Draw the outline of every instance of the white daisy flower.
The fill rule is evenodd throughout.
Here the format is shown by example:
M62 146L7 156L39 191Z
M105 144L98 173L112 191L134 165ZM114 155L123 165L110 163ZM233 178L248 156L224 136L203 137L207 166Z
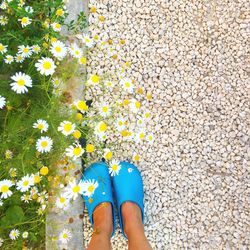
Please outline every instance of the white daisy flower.
M96 189L99 185L97 181L93 179L89 180L85 180L83 181L81 180L83 187L83 195L89 197L93 196L94 193Z
M6 16L2 16L1 14L0 19L0 25L5 26L8 22L8 18Z
M73 158L73 160L75 160L80 157L81 157L84 152L84 150L81 146L80 144L75 144L73 147L72 145L67 148L66 149L66 156Z
M29 233L26 231L22 233L22 236L24 239L28 238Z
M42 136L41 138L37 140L36 145L36 147L37 151L42 153L49 152L51 150L53 143L53 142L51 138L46 136Z
M61 209L65 209L69 207L69 201L68 197L64 194L60 194L60 195L61 196L57 197L56 202L56 207L60 208Z
M7 55L4 60L6 62L4 63L10 64L14 61L14 57L11 55Z
M32 14L34 11L32 7L30 6L26 6L25 9L26 12Z
M73 103L78 110L81 111L87 111L88 110L88 106L85 101L81 100L78 100Z
M5 179L1 181L0 182L0 189L1 197L0 197L1 199L5 199L11 196L13 192L10 189L11 185L12 187L13 185L12 181Z
M29 190L30 187L34 185L34 181L32 177L28 175L27 175L23 177L22 178L22 179L17 182L16 187L17 185L17 190L20 190L21 192L25 192Z
M6 98L0 95L0 109L4 109L3 108L6 104Z
M115 85L114 82L110 81L111 80L107 80L105 81L104 82L104 86L108 88L109 89L113 89L114 85Z
M26 87L32 87L32 80L30 76L25 74L21 72L19 72L17 73L10 78L15 82L12 82L10 85L12 90L19 94L23 93L28 92L28 88Z
M139 143L140 142L144 140L146 136L145 130L143 130L139 131L139 132L135 134L134 138L135 142Z
M40 130L42 132L40 133L47 132L48 130L49 125L48 124L45 120L39 119L33 124L33 128L36 128Z
M124 118L121 117L117 119L115 124L117 129L119 132L125 129L126 121Z
M124 90L130 93L133 93L134 88L134 84L131 82L133 81L127 78L124 78L126 79L122 79L120 82L121 87L122 86Z
M130 100L129 106L132 112L137 113L139 110L141 106L141 103L135 99L131 99L133 100Z
M71 199L75 200L78 196L78 194L82 194L84 190L84 186L81 180L79 183L76 183L76 182L75 178L72 182L71 180L68 185L65 189L65 194L68 198L69 199L73 198Z
M83 52L80 47L76 44L74 43L70 45L69 50L70 54L74 57L77 58L81 58L83 54Z
M92 39L87 35L83 35L82 37L82 41L84 42L86 46L90 48L93 47L94 43L94 40Z
M39 53L41 49L39 45L35 44L37 45L33 45L32 48L33 52L36 54L38 54Z
M101 116L106 117L110 115L111 113L111 108L107 103L103 102L104 103L99 104L99 112Z
M94 74L90 75L90 76L87 81L86 85L89 86L98 84L100 80L100 77L97 75Z
M67 229L63 229L63 230L59 235L59 241L64 244L67 244L70 240L72 237L72 236L71 232Z
M67 54L67 49L63 42L59 41L57 41L53 43L50 49L50 51L53 55L55 57L59 60L62 60Z
M4 205L3 204L3 202L0 198L0 206ZM1 247L1 243L0 245Z
M32 199L31 195L29 194L24 194L21 196L21 200L25 202L25 203L29 203Z
M53 30L56 31L61 31L61 24L55 22L51 24Z
M74 124L69 121L65 121L61 122L58 128L58 131L62 132L65 136L67 136L73 133L75 129L76 125L75 127L75 124Z
M35 65L35 66L39 72L43 75L47 75L45 76L51 75L55 72L56 66L54 62L51 58L45 58L43 57L42 59L38 60L38 61Z
M0 248L3 244L4 240L1 238L0 239Z
M25 58L30 57L32 54L32 48L29 46L21 45L19 46L18 47L18 54L20 54Z
M20 233L18 229L13 229L13 231L12 229L9 235L9 236L11 240L15 240L19 237Z
M107 124L104 122L102 121L98 123L95 128L95 133L97 134L101 134L105 133L108 128Z
M21 55L23 54L17 54L15 57L16 62L22 63L24 60L25 58Z
M8 6L6 2L4 1L3 1L0 6L0 9L4 10L7 9Z
M146 141L148 141L151 145L154 141L154 135L152 134L148 134L146 137Z
M20 19L17 20L21 22L21 26L24 27L25 27L30 24L31 24L31 19L28 17L23 17Z
M63 84L63 82L60 78L56 77L52 79L52 83L55 88L57 88Z
M0 43L0 53L3 54L7 52L7 45L2 45L4 44Z
M109 167L109 172L111 176L113 176L118 175L121 168L120 162L116 160L112 160L111 162L110 160Z

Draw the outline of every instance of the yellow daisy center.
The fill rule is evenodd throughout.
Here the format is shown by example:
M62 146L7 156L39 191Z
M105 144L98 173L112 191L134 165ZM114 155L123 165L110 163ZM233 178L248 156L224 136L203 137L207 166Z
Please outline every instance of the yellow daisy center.
M38 124L37 127L39 129L43 129L44 127L44 125L42 124Z
M125 86L128 87L130 87L130 83L129 82L125 82Z
M108 113L108 108L109 107L106 106L102 107L102 111L106 113L107 111Z
M57 46L59 47L55 47L55 51L58 52L58 53L62 51L61 47Z
M94 190L95 189L93 185L91 185L88 187L88 191L92 193Z
M9 191L9 187L7 185L3 185L1 189L1 192L4 193L8 192Z
M90 39L86 38L85 37L85 42L88 43L90 42Z
M24 53L28 53L29 52L29 48L24 48L23 51Z
M105 132L107 129L107 125L103 122L102 122L99 127L99 129L101 132Z
M46 141L42 141L41 144L42 147L44 148L48 146L48 142Z
M118 167L118 166L119 165L115 164L113 165L112 166L112 170L117 171Z
M1 52L4 48L4 47L1 43L0 45L0 50Z
M73 153L76 157L77 156L81 154L81 148L79 147L77 147L73 149Z
M88 109L88 107L84 101L79 101L77 105L79 110L82 110L87 111Z
M62 16L64 13L65 12L61 9L58 9L56 12L57 17L58 16Z
M64 203L66 199L64 197L60 197L60 202L63 203Z
M86 58L85 57L81 57L80 60L81 65L82 64L86 64Z
M29 182L28 180L27 180L23 182L23 186L28 186Z
M68 236L65 232L63 235L64 240L65 239L69 238L68 237Z
M141 105L140 102L136 101L135 103L135 107L138 109L139 109Z
M104 157L105 157L106 160L110 160L112 157L112 152L110 151L106 153Z
M72 129L72 125L69 123L68 123L64 125L64 129L66 132L70 132Z
M123 125L123 122L122 121L118 121L118 125L121 126Z
M95 75L94 74L91 78L92 82L94 83L98 83L99 81L99 76Z
M50 62L44 62L43 64L43 68L47 70L49 70L51 67L52 66Z
M40 181L40 176L36 175L35 177L34 175L34 183L39 183Z
M27 24L28 22L28 18L27 17L23 17L21 20L21 21L23 24Z
M58 23L56 23L55 26L57 29L60 29L61 25Z
M140 133L139 138L142 139L146 136L145 135L144 133Z
M140 156L136 154L134 157L135 162L136 161L139 161L140 157Z
M79 186L75 186L73 189L74 194L75 193L78 193L80 191L80 187Z
M25 85L25 81L23 79L19 79L17 82L18 85L20 86L24 86Z

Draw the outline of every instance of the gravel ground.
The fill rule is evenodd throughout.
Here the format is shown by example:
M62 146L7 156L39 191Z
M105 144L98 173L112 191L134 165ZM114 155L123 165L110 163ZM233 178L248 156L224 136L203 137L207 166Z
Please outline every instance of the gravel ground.
M250 30L249 0L211 0L207 1L153 0L129 0L98 1L90 0L88 5L97 7L97 12L89 15L90 31L94 34L98 34L105 39L112 39L117 48L132 65L128 76L141 84L145 91L153 93L149 108L153 111L153 118L149 125L149 129L154 132L156 139L151 147L143 145L137 149L143 153L143 159L138 164L143 176L145 188L146 233L154 249L250 249L249 182L250 139L249 80L249 50L247 46ZM89 70L95 67L97 72L109 71L111 67L109 61L90 57ZM113 249L127 249L127 243L118 231L112 242ZM85 246L89 239L91 231L87 216L84 217L84 236ZM124 39L126 44L119 46L119 39ZM106 17L104 22L99 20L100 15Z

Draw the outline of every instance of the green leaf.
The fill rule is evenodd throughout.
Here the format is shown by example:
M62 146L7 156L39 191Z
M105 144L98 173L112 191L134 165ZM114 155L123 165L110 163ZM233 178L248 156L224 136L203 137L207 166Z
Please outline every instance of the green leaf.
M6 219L8 219L10 224L15 224L21 222L25 218L24 213L21 207L17 206L11 206L13 207L9 207L6 212Z

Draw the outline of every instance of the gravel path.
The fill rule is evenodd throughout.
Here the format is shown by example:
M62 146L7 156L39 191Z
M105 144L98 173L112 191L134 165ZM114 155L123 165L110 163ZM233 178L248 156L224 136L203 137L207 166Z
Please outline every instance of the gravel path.
M146 233L154 249L250 249L249 180L250 141L249 82L249 50L247 46L250 30L249 0L236 1L232 0L187 1L183 0L140 0L130 1L126 0L100 1L90 0L90 6L96 6L97 12L89 15L90 31L106 39L112 39L117 48L132 64L129 77L140 83L145 91L153 93L149 108L153 111L153 118L149 126L156 138L152 146L148 147L144 145L139 148L144 158L138 164L143 176L145 187ZM95 67L97 72L102 72L110 69L110 62L90 57L89 70ZM112 245L114 249L122 250L127 249L127 245L121 234L117 232ZM84 217L84 238L87 243L91 232L87 217ZM126 40L124 45L118 45L120 39ZM105 16L105 22L100 21L99 16Z

